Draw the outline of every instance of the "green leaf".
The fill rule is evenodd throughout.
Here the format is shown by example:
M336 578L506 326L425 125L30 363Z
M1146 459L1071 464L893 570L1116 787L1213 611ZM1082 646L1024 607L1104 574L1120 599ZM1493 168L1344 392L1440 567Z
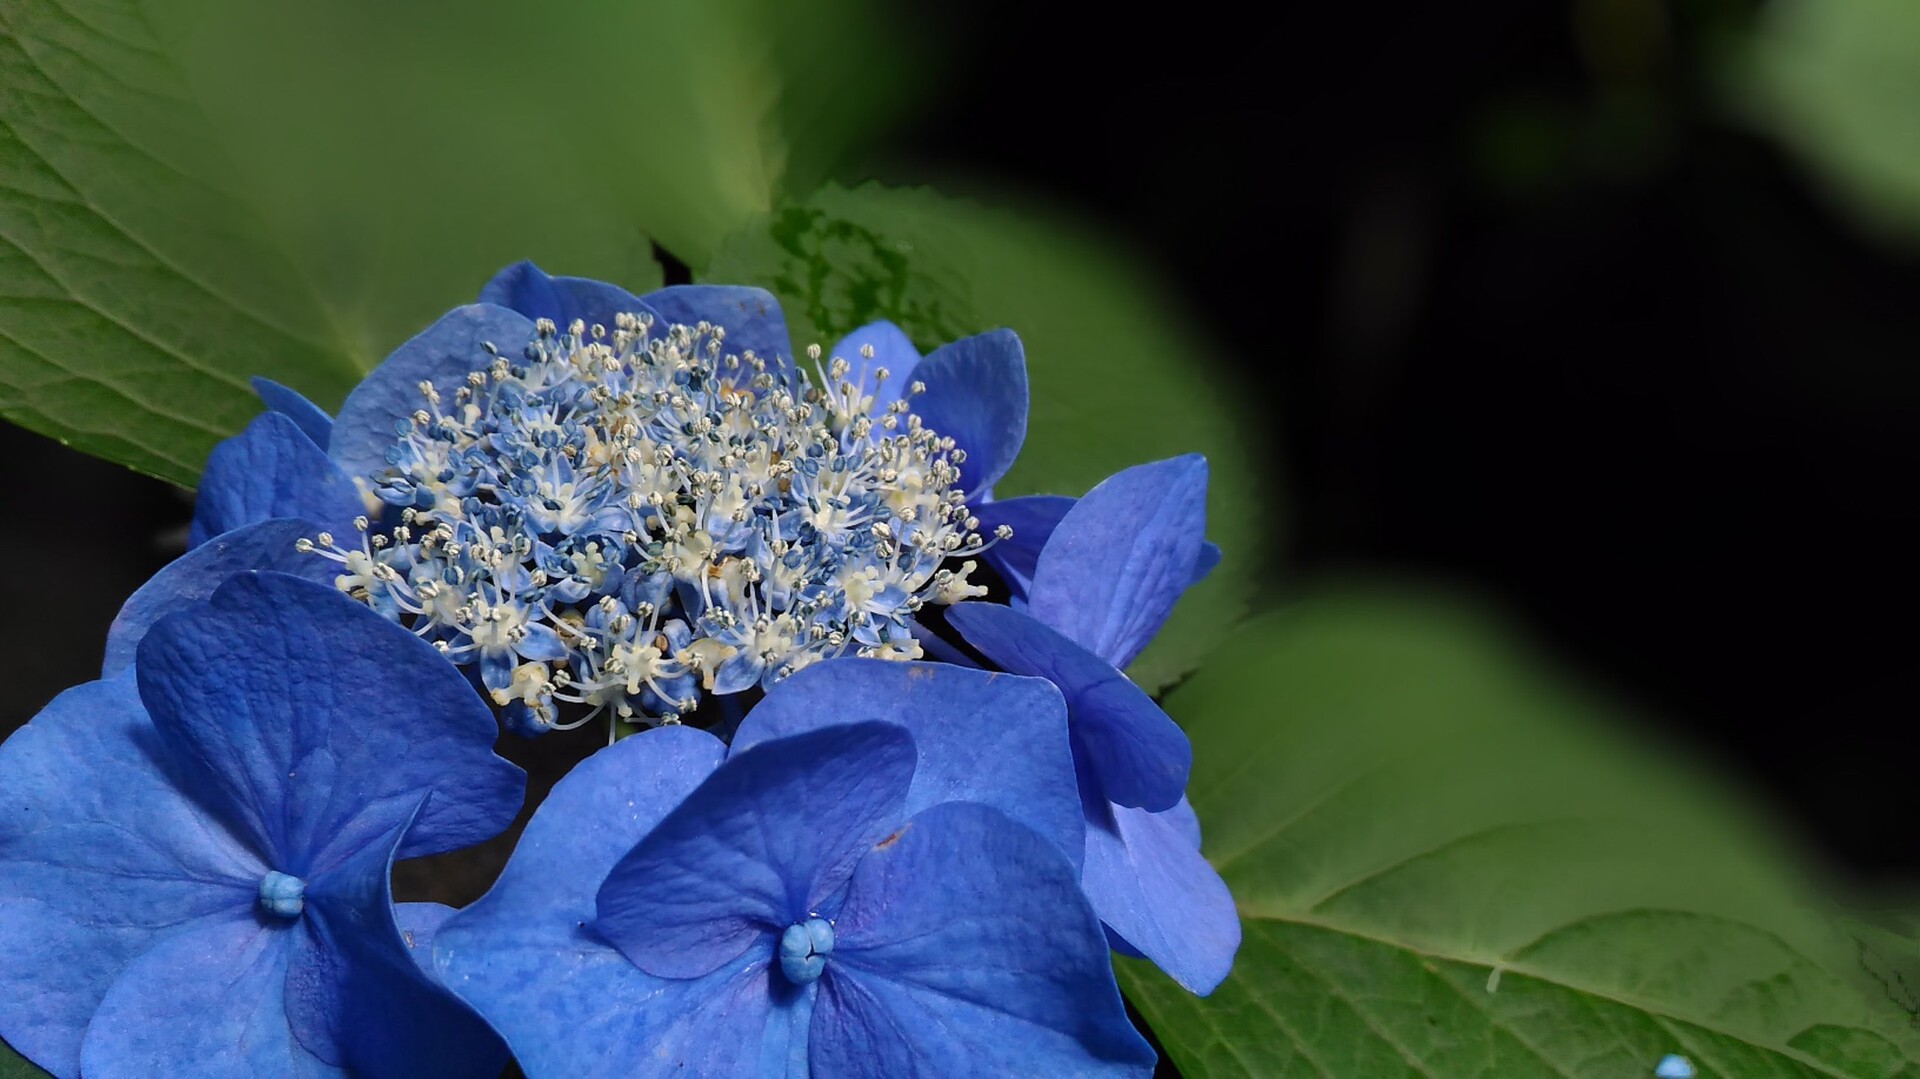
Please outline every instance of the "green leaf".
M995 491L1004 496L1040 492L1078 495L1106 476L1132 464L1198 450L1210 460L1209 536L1225 550L1225 561L1207 582L1190 591L1157 639L1128 672L1152 692L1185 673L1245 612L1252 579L1262 571L1278 500L1271 477L1260 475L1249 455L1257 436L1230 398L1225 379L1239 364L1208 361L1218 347L1126 253L1053 220L991 209L929 191L868 185L850 190L831 186L756 223L730 240L703 276L710 280L761 284L780 296L795 341L831 345L843 333L875 319L893 320L923 349L991 328L1011 327L1025 344L1033 397L1027 439L1017 465Z
M48 1074L17 1054L4 1042L0 1040L0 1079L46 1079Z
M1912 121L1920 106L1920 6L1906 0L1776 0L1763 8L1752 41L1734 66L1729 84L1734 103L1755 125L1772 132L1797 150L1866 226L1912 243L1920 239L1920 129Z
M320 5L242 0L0 0L0 416L183 485L194 481L209 446L258 411L245 377L260 373L295 386L329 408L386 353L514 260L531 257L554 272L600 277L642 291L660 282L649 237L698 266L726 233L772 205L791 163L806 183L910 98L913 53L894 47L870 0L837 0L800 9L766 0L679 0L629 5L535 5L488 0L462 5L457 19L435 6L352 0ZM810 140L803 159L788 151L789 127ZM868 79L899 93L872 95Z
M1872 973L1832 910L1803 892L1798 875L1741 815L1738 799L1671 751L1657 754L1477 612L1445 599L1339 586L1251 623L1167 701L1195 742L1190 796L1205 828L1205 851L1234 891L1246 936L1232 976L1208 999L1192 997L1142 963L1122 961L1123 984L1187 1076L1646 1077L1663 1054L1684 1053L1704 1077L1920 1076L1913 1014Z

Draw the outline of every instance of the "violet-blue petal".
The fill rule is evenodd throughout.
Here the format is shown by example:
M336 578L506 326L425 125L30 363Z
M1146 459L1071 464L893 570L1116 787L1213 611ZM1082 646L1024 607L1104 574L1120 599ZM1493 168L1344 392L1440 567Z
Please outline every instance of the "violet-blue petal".
M1212 542L1202 542L1188 586L1199 583L1207 577L1220 562L1223 554L1222 549Z
M304 878L384 831L386 819L368 808L436 792L401 846L401 858L452 850L492 837L510 822L523 800L524 773L492 752L498 726L463 676L426 642L335 590L282 574L244 574L219 587L205 606L170 615L156 623L139 646L135 667L143 700L171 754L191 774L193 789L287 873Z
M980 669L981 665L973 656L940 636L917 621L910 621L908 625L913 638L919 642L925 655L934 661L972 669Z
M138 644L150 627L164 615L209 597L219 585L236 574L259 570L289 573L322 584L332 581L340 572L338 564L313 553L301 553L294 548L297 539L314 537L321 527L309 520L284 518L263 521L217 536L170 562L131 595L123 605L109 628L102 674L109 678L132 665Z
M1101 482L1067 512L1041 552L1028 593L1027 612L1118 668L1123 668L1150 642L1195 574L1203 542L1207 467L1204 457L1193 454L1129 468Z
M793 369L793 354L782 309L772 293L756 287L724 285L675 285L651 292L640 298L668 324L694 325L703 321L725 328L724 352L743 355L749 350L766 362L768 371L780 377Z
M1017 610L1024 607L1040 552L1067 511L1078 501L1067 496L1033 495L969 504L969 509L980 521L980 535L990 536L997 525L1006 524L1013 528L1014 534L1007 540L997 542L982 555L1008 584ZM1210 542L1203 542L1188 582L1189 587L1204 580L1218 564L1222 556L1221 548Z
M0 946L7 958L5 968L0 970L0 1041L58 1079L78 1079L84 1030L102 999L125 965L163 935L145 927L120 929L82 924L70 914L36 901L0 898Z
M178 928L230 909L250 909L264 864L169 781L160 747L128 678L84 684L61 694L0 748L0 916L0 1038L59 1077L76 1075L85 1027L114 980L130 960Z
M823 904L843 887L860 855L898 824L916 761L913 740L902 728L884 723L853 723L765 743L733 755L615 866L598 892L596 929L641 970L666 978L696 978L740 957L751 945L811 914L832 917Z
M700 980L666 981L644 974L591 929L599 886L617 862L720 763L726 748L700 729L670 726L640 732L588 757L558 783L536 811L500 877L488 894L447 921L435 936L435 961L444 983L478 1010L504 1036L528 1076L603 1077L661 1074L751 1074L743 1062L758 1056L745 1053L739 1038L721 1038L697 1025L702 1000L720 1007L750 986L734 986L732 968ZM767 974L764 962L756 970L763 993Z
M393 908L394 920L404 943L415 963L437 980L437 972L433 969L432 945L440 927L459 910L434 901L396 903Z
M913 817L899 834L861 859L836 923L837 942L814 1014L811 1054L814 1075L920 1075L944 1062L965 1062L969 1075L1149 1076L1156 1055L1128 1021L1110 967L1104 936L1071 867L1045 839L993 809L961 802L935 806Z
M1201 995L1209 994L1227 975L1241 939L1241 929L1230 892L1199 852L1198 821L1184 798L1171 809L1157 813L1111 805L1088 806L1087 851L1081 883L1099 918L1117 935L1187 989Z
M414 961L393 910L390 881L394 850L419 809L395 819L389 831L307 883L305 908L290 955L285 995L288 1019L301 1044L321 1059L368 1079L403 1079L423 1075L497 1077L508 1059L505 1045L479 1017L442 987Z
M570 654L566 645L551 627L542 623L528 621L521 626L525 635L513 646L518 655L526 660L541 661L551 661L565 658Z
M387 468L386 452L397 442L396 425L407 423L414 412L426 406L418 385L425 380L448 394L471 372L486 368L494 358L485 348L489 344L510 361L517 362L535 335L533 320L507 308L486 303L457 307L395 350L349 394L335 419L327 453L348 476L370 476Z
M86 1033L80 1066L87 1079L146 1079L158 1075L189 1075L214 1079L272 1076L290 1079L336 1079L344 1074L307 1051L292 1034L282 1002L293 928L266 923L247 908L230 916L190 927L165 938L130 964L108 992Z
M352 521L366 510L355 484L284 414L268 411L255 418L241 433L218 444L210 454L199 482L188 544L195 547L220 534L270 518L305 517L340 535L352 535Z
M735 753L761 742L851 721L879 721L899 724L911 733L919 756L902 813L909 815L942 802L975 802L996 808L1054 842L1077 868L1084 851L1084 823L1075 781L1064 699L1048 681L940 664L849 658L813 664L778 684L743 720L731 744Z
M618 286L587 278L548 275L530 261L523 261L503 269L482 288L479 302L509 308L531 319L549 318L563 331L577 318L589 326L597 324L612 329L618 314L652 314L652 309L633 294Z
M1107 662L1024 613L994 604L971 602L953 605L947 619L966 641L1008 672L1046 678L1059 687L1067 701L1076 760L1083 772L1089 771L1105 798L1126 805L1164 810L1183 795L1192 759L1191 745L1184 733L1147 694Z
M294 389L262 377L254 376L249 381L251 388L268 408L291 419L316 447L324 451L329 443L333 419L328 413Z
M961 487L969 498L983 500L1015 460L1024 441L1029 405L1029 392L1023 347L1012 330L1000 329L948 343L926 356L915 369L915 376L927 389L911 399L912 411L935 433L953 439L968 458L960 467Z
M1042 548L1061 519L1077 501L1067 496L1033 495L979 503L969 501L968 508L980 521L979 534L990 537L1001 524L1009 525L1013 531L1010 538L996 542L982 555L1004 579L1015 598L1024 604Z
M828 354L828 358L843 358L850 365L849 380L858 386L861 396L872 396L869 413L877 417L886 415L889 405L905 395L921 357L919 352L904 332L895 324L882 320L862 326L842 338ZM874 374L881 368L889 373L885 381L879 381ZM870 360L861 355L862 347L871 347L874 354Z

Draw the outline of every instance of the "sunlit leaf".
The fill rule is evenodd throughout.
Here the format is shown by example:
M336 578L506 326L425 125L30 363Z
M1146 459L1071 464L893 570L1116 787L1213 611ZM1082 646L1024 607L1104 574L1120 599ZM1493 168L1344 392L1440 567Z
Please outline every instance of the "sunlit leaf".
M1702 1077L1915 1076L1920 1042L1909 1010L1863 969L1859 946L1737 809L1738 801L1696 768L1625 735L1584 695L1548 673L1490 619L1446 601L1345 586L1257 620L1170 696L1169 708L1195 740L1191 796L1206 831L1204 850L1233 888L1247 937L1230 979L1208 999L1194 998L1140 963L1123 963L1123 983L1187 1076L1646 1077L1666 1053L1684 1054Z
M1780 136L1802 155L1861 222L1912 244L1920 241L1920 128L1912 120L1920 108L1920 6L1905 0L1777 0L1763 7L1754 38L1736 66L1731 84L1736 105L1753 123Z

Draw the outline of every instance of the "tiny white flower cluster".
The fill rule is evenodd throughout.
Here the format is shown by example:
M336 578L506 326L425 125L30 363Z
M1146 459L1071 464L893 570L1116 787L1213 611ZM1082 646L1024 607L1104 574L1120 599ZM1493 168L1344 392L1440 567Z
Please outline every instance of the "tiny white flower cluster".
M701 691L726 695L769 684L817 660L848 654L895 659L921 656L910 619L926 603L953 603L985 592L967 579L984 542L957 485L963 453L911 413L907 395L875 415L863 386L885 381L885 370L852 372L850 361L811 350L814 376L780 377L759 357L726 352L724 329L705 323L654 328L646 316L621 315L613 327L541 323L517 358L499 352L455 387L420 383L421 403L387 455L390 467L367 482L385 508L384 521L361 518L359 544L343 548L325 534L312 549L342 563L338 586L413 629L457 663L477 663L487 690L517 728L529 733L581 724L605 711L628 722L675 721L698 704ZM559 704L582 706L579 717L562 721Z

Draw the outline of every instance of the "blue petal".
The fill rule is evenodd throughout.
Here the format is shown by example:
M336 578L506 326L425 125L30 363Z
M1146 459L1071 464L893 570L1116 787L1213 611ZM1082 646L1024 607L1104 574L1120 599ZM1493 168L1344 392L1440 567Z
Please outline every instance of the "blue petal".
M314 553L300 553L294 546L297 539L314 537L320 529L316 523L298 519L278 519L259 522L219 536L173 560L132 594L117 614L109 629L102 674L108 678L132 665L139 642L160 617L209 597L219 585L236 574L258 570L290 573L324 585L340 574L338 564Z
M1028 613L1121 669L1151 640L1194 575L1203 542L1207 466L1204 457L1189 455L1127 469L1098 484L1064 516L1040 555L1028 596Z
M971 602L951 606L947 619L966 641L1008 672L1047 678L1060 688L1067 701L1076 760L1083 779L1092 779L1105 798L1126 805L1162 810L1173 805L1183 794L1192 759L1191 745L1185 735L1148 695L1105 661L1025 614L994 604Z
M1156 1055L1128 1021L1112 973L1103 935L1072 870L1050 843L991 808L951 802L926 810L860 861L836 924L837 946L829 963L811 1034L811 1061L814 1075L919 1075L933 1062L965 1062L970 1074L1052 1076L1149 1076Z
M424 380L449 393L471 372L486 368L494 358L484 346L493 344L501 355L516 362L535 335L533 321L514 311L487 304L458 307L402 345L368 375L348 396L336 418L328 447L329 455L348 476L371 476L387 469L386 453L397 442L396 427L426 404L417 386Z
M403 942L416 964L437 980L439 974L433 969L432 945L440 927L458 911L453 907L434 902L407 902L394 904L393 910L395 923L401 934Z
M511 309L530 319L549 318L563 331L577 318L590 326L597 324L612 329L617 314L653 314L652 309L628 291L617 286L587 278L549 276L530 261L521 261L502 270L484 286L478 301Z
M920 354L905 333L895 324L882 320L862 326L841 339L828 355L829 360L835 357L844 358L850 366L850 373L862 396L872 395L869 413L877 417L885 415L890 404L903 396L913 379L913 373L920 360ZM888 379L878 383L872 373L879 369L888 370ZM870 345L875 353L871 359L862 358L860 349Z
M758 1051L750 984L734 985L732 978L756 976L763 996L771 953L744 973L730 968L698 981L664 981L641 972L591 930L598 888L616 863L719 764L726 750L718 740L697 729L671 725L633 735L587 758L558 783L536 811L499 879L487 895L446 922L434 940L436 964L446 985L478 1009L505 1038L529 1076L605 1077L661 1074L751 1074ZM707 1002L751 1031L745 1038L708 1025L699 1008Z
M1203 542L1189 582L1189 586L1199 583L1206 578L1221 561L1222 551L1217 545L1210 542Z
M265 865L170 781L157 738L133 691L131 678L85 684L63 693L0 747L0 921L0 1038L59 1076L77 1073L83 1032L100 1002L127 962L182 926L227 911L251 909Z
M1084 849L1084 825L1075 781L1064 700L1049 682L939 664L848 658L810 665L778 685L744 718L732 742L734 753L766 740L792 736L853 719L892 722L909 730L918 751L918 760L902 813L909 815L941 802L969 801L994 807L1053 841L1077 868Z
M1199 853L1198 822L1184 797L1171 809L1158 813L1110 805L1088 806L1087 850L1082 882L1095 911L1113 932L1189 990L1205 996L1227 976L1242 934L1231 894L1214 870Z
M968 508L980 521L979 535L990 537L998 525L1005 524L1014 530L1009 539L996 542L983 556L1001 576L1018 602L1024 604L1041 551L1061 519L1077 501L1066 496L1034 495L980 503L968 502Z
M324 451L329 443L333 419L329 414L295 390L266 378L255 376L248 381L255 393L269 409L292 420L316 447Z
M478 666L483 686L489 691L504 692L510 687L516 658L508 647L502 646L483 649Z
M912 412L937 434L952 438L968 457L960 467L962 489L971 498L983 500L1015 460L1024 440L1030 399L1022 344L1011 330L1000 329L952 342L927 355L916 368L915 377L926 385L926 392L911 399Z
M345 537L354 536L352 521L366 510L355 484L289 418L274 411L259 415L238 435L220 442L210 454L199 484L189 536L189 546L198 546L217 535L271 518L302 517L318 522L325 528Z
M88 1079L189 1075L215 1079L269 1076L303 1079L343 1076L304 1048L293 1035L282 1004L293 929L264 924L248 909L231 916L174 933L132 962L106 996L86 1033L80 1066Z
M492 752L497 724L460 672L420 638L334 590L282 574L248 574L228 580L206 604L170 615L153 626L139 648L135 668L143 700L171 754L192 777L194 791L285 872L302 877L362 848L387 822L366 809L389 800L411 804L427 791L437 791L402 845L402 858L454 849L494 836L511 821L523 800L524 774Z
M301 1044L323 1060L361 1076L405 1078L419 1075L496 1076L507 1062L507 1049L486 1024L417 965L395 919L389 883L394 852L416 812L393 817L391 828L348 859L308 882L306 907L290 958L285 996L288 1019Z
M765 743L733 756L615 866L598 893L596 929L639 968L662 978L692 978L707 974L764 940L771 955L772 937L811 914L831 918L824 906L844 885L858 857L904 818L901 809L913 775L915 751L911 737L897 726L859 722Z
M727 695L738 693L757 684L766 669L766 662L757 654L750 651L739 651L722 661L714 673L713 693Z
M641 299L668 324L694 325L702 320L725 328L724 352L743 355L749 350L766 362L768 370L780 377L793 369L792 352L784 316L777 299L770 292L756 287L712 285L677 285L650 292Z
M526 635L513 648L524 660L551 661L566 658L570 652L555 630L544 624L530 621L522 625Z
M969 504L969 509L980 521L979 534L990 537L995 527L1004 523L1015 529L1011 539L997 542L983 555L1009 586L1016 610L1024 607L1040 553L1065 514L1076 504L1077 500L1066 496L1036 495ZM1188 585L1197 584L1209 575L1222 558L1221 548L1210 542L1202 542Z

